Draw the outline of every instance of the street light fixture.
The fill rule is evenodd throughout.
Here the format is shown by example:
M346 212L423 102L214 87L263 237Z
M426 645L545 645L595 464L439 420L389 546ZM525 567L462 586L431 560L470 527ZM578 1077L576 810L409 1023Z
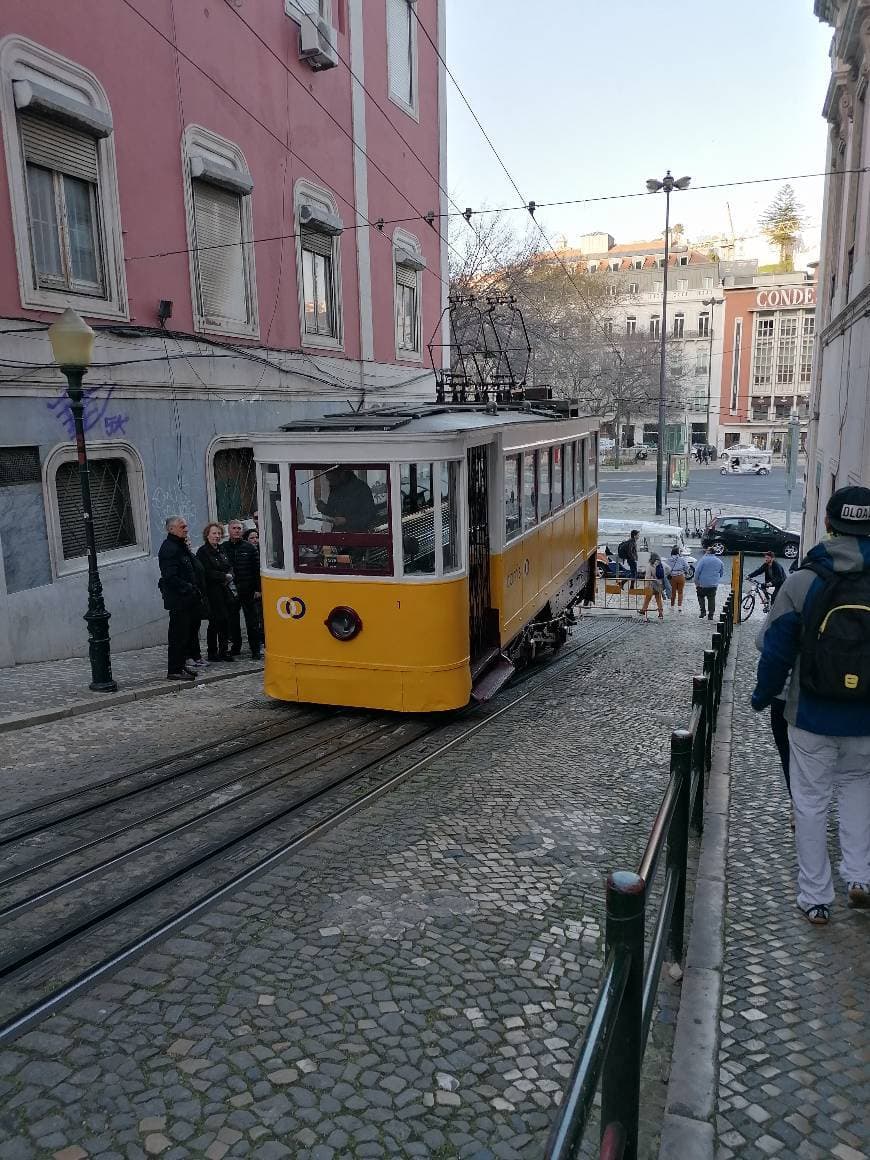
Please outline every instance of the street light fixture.
M725 300L711 297L702 299L702 304L706 307L710 307L709 332L708 375L706 406L705 445L710 446L710 424L711 402L712 368L712 358L714 331L715 307L723 304Z
M686 190L690 184L691 178L687 176L675 180L668 169L663 180L647 179L646 188L649 193L665 192L666 202L664 241L663 286L660 343L660 361L658 415L658 436L656 490L656 515L661 515L663 511L664 490L664 445L666 429L666 353L667 331L667 301L669 246L669 205L671 193L675 190Z
M88 607L84 618L88 626L90 660L92 680L89 686L92 691L113 692L118 688L112 676L108 625L110 614L105 607L98 567L83 418L84 404L82 381L91 360L95 333L73 309L66 309L59 319L47 330L55 361L67 380L67 391L74 423L83 515L88 561Z

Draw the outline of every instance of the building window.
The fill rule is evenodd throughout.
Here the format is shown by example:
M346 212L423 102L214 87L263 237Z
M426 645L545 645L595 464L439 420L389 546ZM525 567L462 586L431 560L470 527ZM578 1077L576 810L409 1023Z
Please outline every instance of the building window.
M755 315L755 333L753 381L753 386L762 386L769 385L772 380L775 318L774 314L760 315Z
M710 315L706 312L699 313L698 322L698 337L710 337Z
M630 282L628 285L628 293L631 295L635 295L639 293L639 283L635 282Z
M605 338L610 339L613 337L613 322L610 320L608 320L603 323L602 329Z
M677 278L676 288L678 292L686 292L688 289L688 279L684 278Z
M730 409L732 413L737 410L738 400L743 321L740 317L735 320L733 344Z
M636 334L637 326L637 320L635 316L627 316L626 321L626 332L627 336L633 336Z
M705 290L711 290L713 287L713 277L708 275L704 275L702 279L702 288Z
M673 328L672 333L674 338L683 338L684 332L685 317L681 312L674 315L673 324Z
M810 383L812 375L815 323L815 316L809 312L803 315L803 323L799 375L799 382L805 385Z
M643 259L638 258L634 260L633 267L636 270L641 270L643 267Z
M112 116L106 95L95 75L32 41L8 36L0 49L0 106L22 306L61 310L72 305L85 314L110 318L127 318L127 309Z
M244 520L252 518L257 509L257 489L256 472L252 447L248 446L224 447L215 451L212 460L212 472L214 484L214 514L217 521L225 524L236 518Z
M144 472L138 454L128 444L92 443L88 447L89 473L94 533L101 564L124 561L148 553L149 537L144 489ZM59 575L86 570L87 554L78 464L74 445L63 445L50 454L44 466L44 478L48 500L46 508L50 533L49 538L55 573Z
M611 263L611 267L612 272L618 272L621 267L621 261L617 260Z
M407 357L419 358L421 353L420 335L421 331L421 293L422 271L425 267L425 261L421 254L419 244L413 236L397 230L393 238L393 247L395 282L396 343L398 358Z
M595 262L591 262L588 267L589 273L593 273L597 272L598 268L598 264Z
M191 277L196 329L221 332L244 337L256 336L259 331L254 263L252 200L253 183L244 156L237 146L199 126L188 126L184 134L183 153L185 162L188 223L191 251Z
M417 116L417 63L416 24L412 0L386 0L388 64L388 86L390 98L411 115Z
M649 334L651 338L659 338L661 333L661 319L657 314L650 317L649 328Z
M284 0L285 13L292 19L300 23L306 17L325 20L328 24L331 20L331 0Z
M797 353L798 317L797 313L780 314L779 321L779 337L776 366L776 382L778 386L794 384Z
M678 266L688 266L688 257L685 255L679 257L678 262Z
M653 293L657 295L661 295L663 291L663 280L654 280L652 286Z
M707 346L698 346L695 352L696 360L696 364L695 368L696 374L707 374L709 367L709 352Z
M302 344L338 348L342 342L342 321L340 283L340 237L343 225L331 196L300 181L296 190L296 219L298 223L297 260L301 276L299 281Z

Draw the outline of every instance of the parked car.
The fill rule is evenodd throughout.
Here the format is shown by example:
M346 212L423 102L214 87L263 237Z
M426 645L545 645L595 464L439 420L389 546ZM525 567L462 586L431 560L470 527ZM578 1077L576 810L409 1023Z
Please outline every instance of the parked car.
M703 547L711 546L717 555L741 551L759 556L769 550L788 559L797 558L800 550L800 537L795 533L787 531L760 517L727 515L714 517L704 531L701 540Z

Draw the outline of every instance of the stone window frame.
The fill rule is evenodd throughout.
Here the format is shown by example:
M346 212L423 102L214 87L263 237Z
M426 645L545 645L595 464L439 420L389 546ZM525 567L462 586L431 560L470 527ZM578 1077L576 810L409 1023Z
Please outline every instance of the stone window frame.
M312 203L340 219L337 198L330 190L304 179L298 179L294 187L294 222L300 337L300 346L340 352L345 350L345 338L342 285L341 233L334 235L332 241L332 279L333 307L335 322L335 336L305 333L305 307L300 209L303 204Z
M104 293L98 294L39 286L31 248L29 207L26 187L25 166L12 82L27 80L87 105L111 120L111 108L106 91L96 76L79 64L25 37L10 35L0 39L0 123L4 140L14 242L22 308L59 312L71 306L86 316L125 321L129 319L114 130L97 140L98 180L97 184L98 230L102 269L105 280Z
M144 464L138 451L132 444L122 441L88 439L87 444L88 462L103 459L121 459L125 462L128 488L136 536L135 544L110 551L97 552L100 568L151 556L151 532L145 484ZM58 469L65 464L78 461L75 443L66 442L54 446L44 460L42 468L43 493L51 572L54 580L88 571L88 556L65 559L63 551L56 478Z
M411 62L411 103L407 102L399 95L394 93L389 70L390 54L390 0L385 0L387 51L386 61L387 67L387 91L388 99L411 118L419 122L419 62L417 16L415 9L416 0L405 0L408 10Z
M183 185L188 246L188 258L193 326L197 333L215 333L244 338L260 338L255 256L252 194L239 194L240 201L243 259L243 269L250 321L246 324L231 320L224 320L208 317L201 311L197 264L195 252L196 236L194 195L191 162L198 152L218 159L220 163L236 171L241 177L250 179L252 175L244 153L235 143L198 124L187 124L184 130L181 144Z

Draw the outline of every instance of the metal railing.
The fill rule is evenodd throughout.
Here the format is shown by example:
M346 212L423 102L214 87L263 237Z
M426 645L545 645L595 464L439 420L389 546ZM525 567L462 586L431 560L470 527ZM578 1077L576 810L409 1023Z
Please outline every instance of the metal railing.
M636 873L614 870L607 880L604 972L586 1031L546 1151L547 1160L573 1160L578 1154L599 1082L601 1089L601 1123L599 1160L638 1160L641 1069L664 960L680 963L684 950L689 827L702 830L706 779L712 763L713 735L722 692L723 674L733 633L735 593L728 596L712 638L712 647L704 652L703 675L693 677L692 708L689 727L671 733L670 778ZM664 854L664 879L661 902L648 950L645 945L647 901Z

